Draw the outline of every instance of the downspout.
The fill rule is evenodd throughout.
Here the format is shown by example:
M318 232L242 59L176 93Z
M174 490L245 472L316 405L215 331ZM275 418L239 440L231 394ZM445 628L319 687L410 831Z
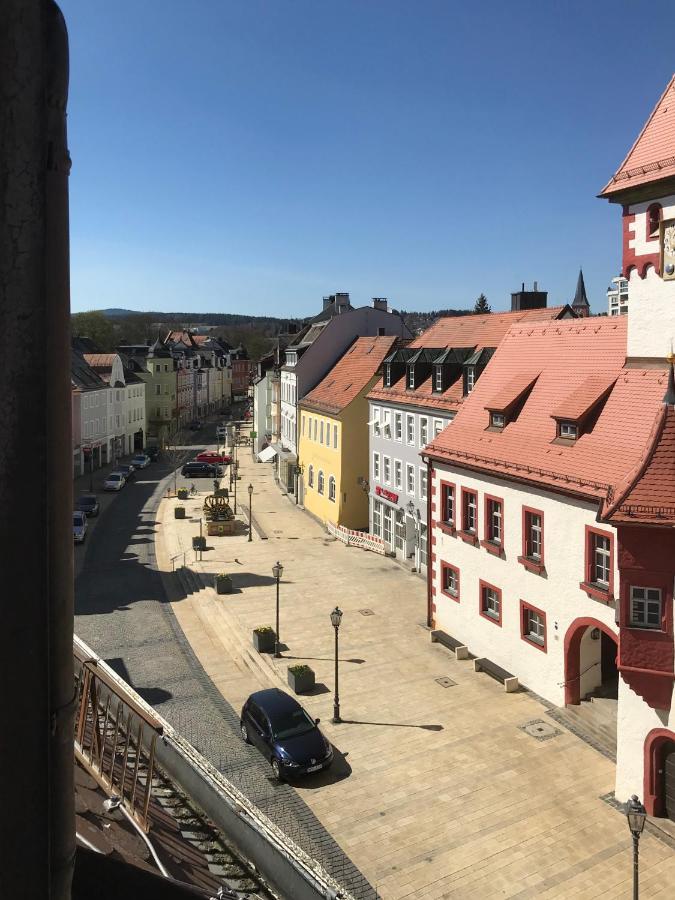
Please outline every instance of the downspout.
M433 526L432 516L433 476L433 463L430 457L427 458L427 627L433 628L433 610L432 606L433 602L432 588L433 582L433 559L434 555Z

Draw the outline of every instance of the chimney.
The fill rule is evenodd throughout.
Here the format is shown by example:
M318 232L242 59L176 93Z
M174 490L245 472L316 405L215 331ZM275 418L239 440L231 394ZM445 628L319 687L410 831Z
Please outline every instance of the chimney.
M538 291L538 287L536 279L533 284L533 291L536 293Z
M337 313L339 314L348 310L350 306L349 293L336 293L335 297L336 307Z
M547 307L547 292L538 290L538 284L535 280L533 290L525 290L525 285L523 282L520 292L511 293L511 311L520 311Z
M383 297L373 297L372 300L373 308L381 311L388 312L388 303L387 298Z
M335 295L332 295L328 296L324 296L323 299L323 310L325 310L333 303L335 299Z

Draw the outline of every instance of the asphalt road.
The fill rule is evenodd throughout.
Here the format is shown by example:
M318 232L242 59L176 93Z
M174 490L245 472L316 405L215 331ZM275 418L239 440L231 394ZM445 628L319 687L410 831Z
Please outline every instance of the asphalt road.
M221 696L202 668L185 639L166 598L156 564L154 540L157 527L156 510L174 472L166 462L157 462L138 472L135 480L118 493L104 495L100 516L92 521L85 545L76 547L75 631L230 780L327 871L358 898L375 898L375 891L333 840L291 785L278 783L272 778L269 766L255 750L243 743L239 734L239 714ZM205 446L216 442L214 424L189 436L193 449L186 449L186 455L192 455ZM191 483L177 475L178 486ZM227 486L229 472L225 470L222 486Z

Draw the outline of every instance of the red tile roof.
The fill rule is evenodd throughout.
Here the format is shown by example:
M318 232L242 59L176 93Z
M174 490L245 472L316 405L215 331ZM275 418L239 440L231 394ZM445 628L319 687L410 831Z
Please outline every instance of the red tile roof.
M675 176L675 74L669 83L635 142L617 171L600 193L600 197L608 197L635 186L661 180Z
M552 417L559 420L567 420L571 422L580 422L603 398L609 391L617 379L614 374L608 375L593 374L589 376L581 383L572 388L565 398L551 413Z
M511 326L520 322L534 322L556 320L571 309L568 305L510 312L500 312L483 315L471 315L440 318L421 335L409 344L408 348L446 348L473 347L477 349L497 347ZM437 393L433 391L433 383L431 375L413 391L406 389L405 377L388 389L379 384L369 393L369 399L450 411L458 409L463 401L463 381L461 376L443 392Z
M661 407L667 379L664 369L624 369L627 323L621 319L586 319L512 327L453 422L424 451L432 457L464 467L551 488L558 491L602 499L613 496L613 491L638 464ZM597 416L575 442L564 446L556 441L556 426L551 414L591 376L617 380ZM519 415L500 432L486 431L489 421L486 406L504 383L514 377L524 366L541 372Z
M607 514L607 519L615 524L623 523L640 524L675 525L675 407L663 404L653 430L652 439L648 441L646 449L636 471L627 481L627 487L617 490L616 499Z
M338 413L351 403L368 384L375 375L383 360L391 351L397 339L396 336L359 337L319 384L301 400L300 406L334 413Z
M513 407L528 389L532 386L539 376L539 372L526 371L516 375L505 385L499 389L495 395L489 398L484 407L493 412L503 413Z

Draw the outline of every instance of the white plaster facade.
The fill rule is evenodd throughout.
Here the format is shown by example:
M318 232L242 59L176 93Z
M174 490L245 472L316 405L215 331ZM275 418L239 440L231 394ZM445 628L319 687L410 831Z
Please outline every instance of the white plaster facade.
M455 485L455 507L459 509L462 487L478 493L478 538L484 539L486 493L503 500L503 558L448 534L436 526L433 531L434 577L432 592L435 627L466 644L473 655L488 658L518 677L521 683L556 705L563 706L565 702L565 636L576 619L587 618L597 620L618 636L614 607L591 598L579 586L585 579L586 525L612 535L616 547L615 528L596 522L597 504L485 475L476 478L468 471L435 463L433 471L432 515L436 518L441 507L441 482L445 480ZM543 512L544 575L529 571L518 561L523 545L523 506ZM581 640L580 671L593 667L580 678L580 693L582 697L599 685L599 668L600 641L591 641L588 631ZM546 613L546 651L521 637L521 601ZM480 614L479 580L501 589L501 626ZM442 591L442 561L459 569L459 602ZM618 569L615 551L613 561L614 584L618 585Z

